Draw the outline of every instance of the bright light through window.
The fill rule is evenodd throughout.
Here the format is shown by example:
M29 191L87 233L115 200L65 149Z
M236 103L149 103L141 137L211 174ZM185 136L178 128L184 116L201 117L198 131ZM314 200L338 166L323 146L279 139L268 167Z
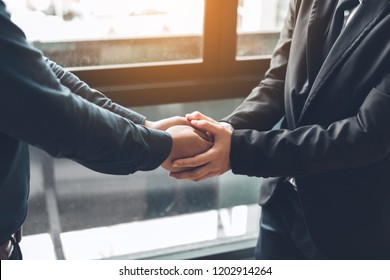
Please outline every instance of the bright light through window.
M202 55L202 39L204 15L204 0L198 0L71 0L21 0L15 1L7 0L7 6L12 15L12 20L21 27L30 41L41 49L50 57L66 66L83 66L148 62L201 59Z
M238 10L237 27L238 40L237 41L237 58L266 55L271 54L278 39L280 30L283 24L288 4L288 0L239 0Z

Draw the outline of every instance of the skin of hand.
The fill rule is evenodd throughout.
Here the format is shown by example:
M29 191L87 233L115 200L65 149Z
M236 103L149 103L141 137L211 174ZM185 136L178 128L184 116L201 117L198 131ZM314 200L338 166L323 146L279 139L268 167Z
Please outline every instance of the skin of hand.
M215 120L197 111L194 112L189 114L186 114L186 118L188 121L197 120L203 120L208 121L212 123L218 124L219 123Z
M177 172L171 172L169 176L179 179L185 179L195 181L199 181L222 174L230 170L230 152L232 131L220 124L216 121L205 116L198 112L186 116L191 120L192 126L209 134L213 135L214 141L214 146L202 154L197 155L193 157L178 159L173 162L173 167L184 168L190 168L188 170ZM195 120L196 116L199 120Z
M187 167L173 167L172 164L173 161L180 158L185 158L192 157L198 154L203 153L210 149L213 144L210 140L207 134L191 126L185 125L178 125L170 127L166 130L171 136L173 140L171 152L165 161L160 165L164 168L171 172L180 172L191 169Z
M150 121L146 120L144 123L144 125L145 127L159 130L166 130L171 127L177 125L191 125L189 119L188 121L185 117L175 116L173 117L167 118L157 121Z

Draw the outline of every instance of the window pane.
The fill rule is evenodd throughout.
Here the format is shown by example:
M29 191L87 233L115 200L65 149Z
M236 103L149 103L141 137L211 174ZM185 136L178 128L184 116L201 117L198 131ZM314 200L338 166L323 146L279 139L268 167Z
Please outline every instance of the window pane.
M254 56L267 55L271 54L276 44L279 37L279 33L282 27L288 4L288 0L239 0L238 10L237 27L238 40L237 41L237 57L240 58Z
M15 1L7 0L7 5L12 15L12 20L24 30L29 40L37 47L43 50L46 55L61 65L73 67L82 66L113 65L134 63L155 62L201 59L202 55L204 4L204 0L61 0L21 0Z
M127 176L114 176L97 173L69 160L52 158L42 151L31 147L31 179L30 212L24 227L25 235L22 242L25 259L46 259L63 258L67 259L144 258L151 258L174 251L178 253L219 246L257 239L260 209L257 203L260 179L234 175L230 172L201 182L179 181L169 177L167 171L161 168L148 172L140 172ZM242 98L222 100L153 106L136 107L136 111L146 115L148 119L155 120L174 115L183 115L197 109L216 119L220 119L242 102Z

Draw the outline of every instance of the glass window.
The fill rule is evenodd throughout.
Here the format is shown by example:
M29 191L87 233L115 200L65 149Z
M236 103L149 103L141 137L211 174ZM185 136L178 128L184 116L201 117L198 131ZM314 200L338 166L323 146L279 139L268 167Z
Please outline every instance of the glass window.
M22 0L14 1L6 0L7 6L11 13L13 21L24 30L29 41L44 52L47 56L61 65L70 67L110 65L187 60L196 60L202 58L204 10L204 0L75 0Z
M25 259L104 259L181 258L186 251L184 258L204 257L205 253L196 255L196 251L201 249L210 254L216 253L222 246L231 246L230 250L254 246L257 237L260 208L257 204L260 179L234 175L229 173L197 183L188 181L178 181L169 177L167 171L160 168L150 172L140 172L127 176L114 176L97 173L69 160L52 158L42 151L31 147L31 178L30 209L28 218L24 226L25 235L21 244ZM214 118L219 119L227 114L240 103L241 99L226 100L140 107L134 108L139 112L154 120L174 115L182 115L197 109Z
M265 55L271 54L278 40L281 27L282 27L288 4L288 0L239 0L237 24L237 58L241 58Z

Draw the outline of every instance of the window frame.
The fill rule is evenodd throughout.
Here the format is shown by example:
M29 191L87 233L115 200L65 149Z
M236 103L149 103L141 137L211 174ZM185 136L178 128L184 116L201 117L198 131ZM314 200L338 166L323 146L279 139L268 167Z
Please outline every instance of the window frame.
M238 0L205 0L204 32L203 37L203 59L191 61L181 61L157 63L75 68L68 68L75 74L91 86L101 91L115 102L127 107L161 104L246 97L253 87L259 83L269 65L269 56L256 57L240 60L236 60L237 30L236 32Z

